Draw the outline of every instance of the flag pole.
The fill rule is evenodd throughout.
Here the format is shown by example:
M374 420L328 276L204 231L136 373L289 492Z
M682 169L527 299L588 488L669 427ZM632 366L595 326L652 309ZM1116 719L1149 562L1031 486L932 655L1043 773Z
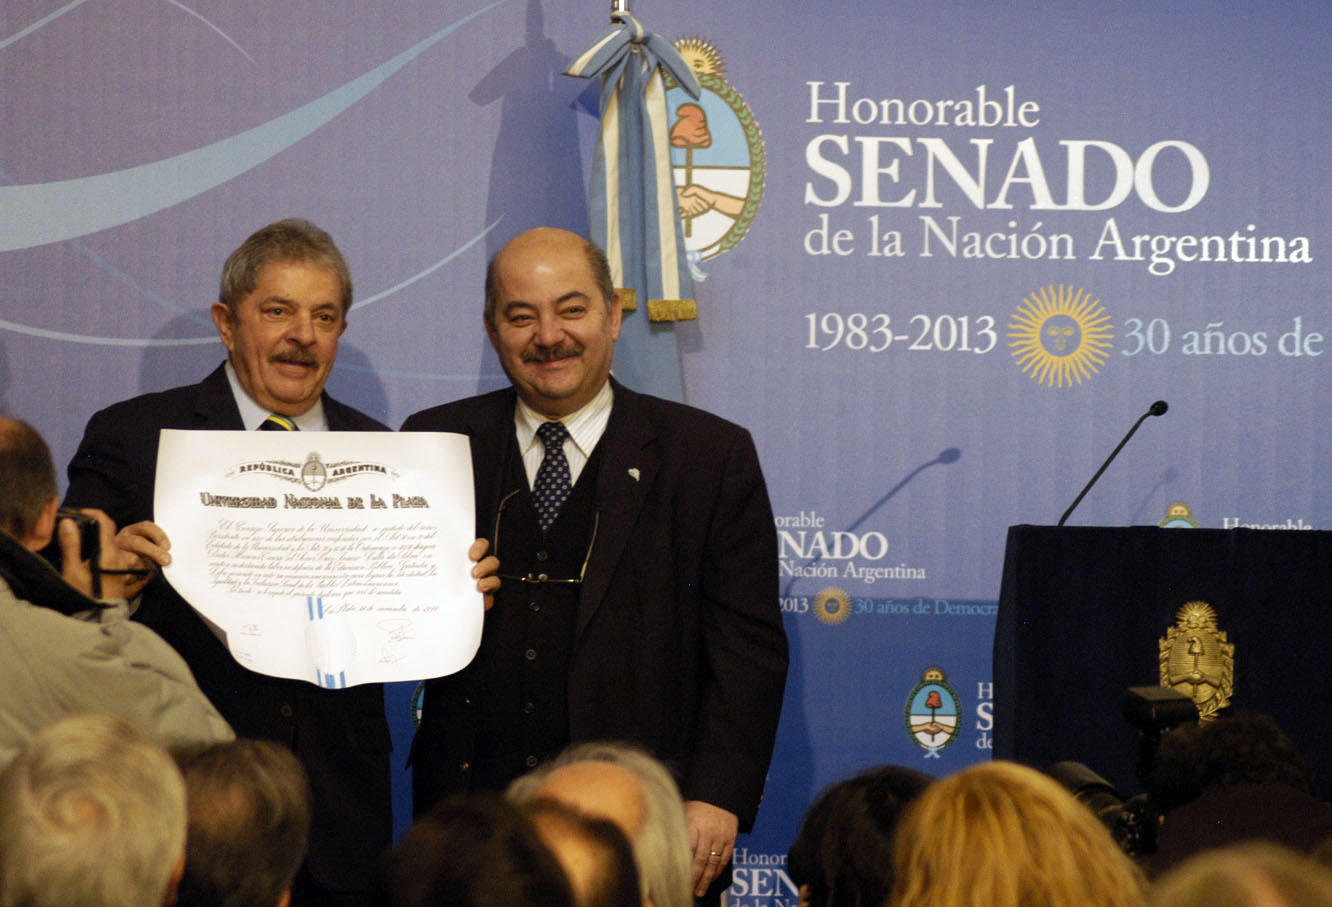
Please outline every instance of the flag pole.
M611 0L610 5L610 19L612 23L616 23L623 22L624 17L629 15L628 0Z

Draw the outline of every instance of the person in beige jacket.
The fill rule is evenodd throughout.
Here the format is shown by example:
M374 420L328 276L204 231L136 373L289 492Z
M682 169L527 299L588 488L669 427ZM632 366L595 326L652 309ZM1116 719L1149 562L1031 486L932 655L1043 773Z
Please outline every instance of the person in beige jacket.
M69 713L90 712L120 715L144 729L165 747L233 740L232 729L199 689L183 659L151 629L130 621L124 589L128 576L121 561L128 557L112 543L115 528L105 514L90 510L101 536L102 598L93 600L90 564L81 561L79 531L72 520L58 519L55 471L48 447L38 433L25 423L0 416L0 768L8 764L39 730ZM63 569L59 573L38 554L55 538Z

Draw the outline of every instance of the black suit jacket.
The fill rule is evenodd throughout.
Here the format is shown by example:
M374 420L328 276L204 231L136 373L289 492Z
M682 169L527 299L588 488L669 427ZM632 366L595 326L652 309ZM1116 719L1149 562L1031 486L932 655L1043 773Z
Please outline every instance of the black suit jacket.
M319 884L332 890L366 890L372 883L375 857L391 842L392 825L388 759L391 746L381 685L369 684L329 691L303 681L268 677L243 668L164 578L159 577L145 589L136 618L152 627L183 655L205 693L240 736L278 741L292 748L307 769L312 789L314 817L306 866ZM160 429L239 430L244 427L222 365L200 383L142 396L113 405L93 415L69 469L68 505L104 509L120 527L153 518L153 498ZM384 425L324 395L323 405L330 430L387 430Z
M628 740L645 746L675 770L683 795L729 809L748 830L757 812L778 723L788 657L778 598L777 547L773 516L752 439L745 429L700 410L633 392L612 381L614 404L600 450L595 499L601 520L580 595L568 677L568 724L572 740ZM458 768L473 759L475 730L468 702L479 672L469 670L428 682L412 758L417 809L467 784L468 773ZM515 391L507 389L415 413L402 430L459 432L470 436L479 532L489 532L501 495L505 460L514 436Z

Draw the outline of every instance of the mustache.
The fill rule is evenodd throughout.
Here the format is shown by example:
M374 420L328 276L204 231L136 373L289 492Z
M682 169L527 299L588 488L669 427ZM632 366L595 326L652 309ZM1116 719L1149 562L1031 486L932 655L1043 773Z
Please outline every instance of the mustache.
M318 359L312 351L297 348L278 351L269 355L268 361L272 363L289 363L317 367Z
M574 343L563 343L557 346L546 348L537 348L525 351L522 356L522 362L544 362L573 357L581 355L584 351L584 347Z

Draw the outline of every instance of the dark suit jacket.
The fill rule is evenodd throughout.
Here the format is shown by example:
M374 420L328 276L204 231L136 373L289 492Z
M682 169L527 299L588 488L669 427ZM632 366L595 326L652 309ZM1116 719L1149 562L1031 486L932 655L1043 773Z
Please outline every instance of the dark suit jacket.
M203 690L239 736L275 740L292 748L305 766L311 782L314 812L307 866L318 884L333 890L368 889L379 849L390 844L392 827L388 761L391 745L381 685L367 684L340 690L324 690L309 682L268 677L243 668L164 578L158 577L145 591L136 617L155 629L185 658ZM141 396L112 406L93 415L69 470L68 504L103 509L121 526L152 518L159 429L238 430L244 427L222 365L199 384ZM384 425L324 395L323 406L330 430L387 430Z
M777 547L773 516L752 439L746 430L701 410L635 393L613 382L614 403L607 429L598 446L601 457L595 492L600 524L579 598L576 633L568 675L568 724L572 740L628 740L645 746L675 770L685 798L705 801L737 813L744 831L753 826L775 737L787 665L787 644L778 602ZM440 796L466 786L468 774L457 769L473 758L473 724L468 702L478 671L469 670L428 682L412 759L418 811ZM501 495L505 457L514 436L515 391L508 389L419 412L408 419L402 430L459 432L470 436L479 532L489 533Z
M1157 830L1157 849L1147 860L1149 875L1158 876L1198 853L1253 840L1269 841L1302 853L1309 853L1332 836L1332 807L1306 792L1280 782L1222 784L1207 790L1193 800L1166 812L1164 824Z

